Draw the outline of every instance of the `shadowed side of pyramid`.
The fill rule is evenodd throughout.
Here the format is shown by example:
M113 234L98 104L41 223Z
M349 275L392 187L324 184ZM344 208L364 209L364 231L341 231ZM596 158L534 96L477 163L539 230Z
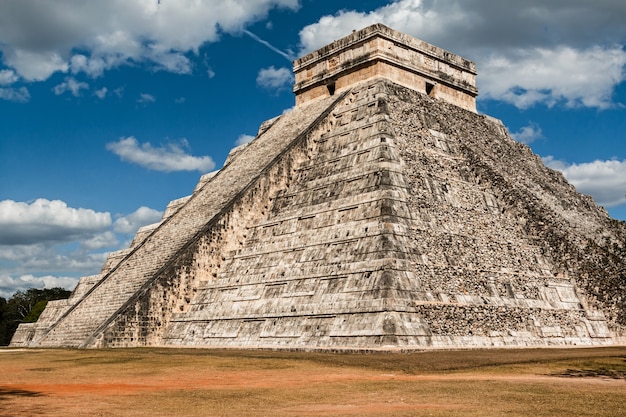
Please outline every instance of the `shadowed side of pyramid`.
M579 194L560 174L546 168L529 148L512 140L501 123L494 119L469 112L395 85L388 87L390 114L396 134L396 145L403 164L408 193L408 206L412 216L406 244L411 246L411 264L407 269L412 285L405 299L409 311L415 311L429 326L432 346L508 346L612 343L612 335L602 309L607 305L589 303L584 288L588 287L585 257L589 247L605 239L600 231L610 229L614 223L590 198ZM624 238L622 229L612 238Z

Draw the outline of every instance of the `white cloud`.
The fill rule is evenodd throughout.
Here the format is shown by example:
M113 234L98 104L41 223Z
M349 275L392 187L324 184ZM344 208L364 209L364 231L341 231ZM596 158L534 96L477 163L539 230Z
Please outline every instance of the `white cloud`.
M621 46L614 46L609 48L597 46L582 50L561 46L554 49L543 49L523 50L513 57L493 57L483 62L479 73L483 81L480 86L483 97L509 102L519 108L527 108L541 102L551 106L562 102L569 107L583 106L588 107L607 108L611 106L614 87L625 79L624 67L626 63L626 53Z
M530 124L522 128L519 132L511 133L512 138L519 142L526 144L529 144L543 137L542 131L540 127L534 123L530 123Z
M255 139L255 136L245 134L241 134L237 139L235 143L237 147L238 146L249 143L250 142Z
M97 234L92 237L85 239L80 242L81 247L88 250L95 250L105 248L112 248L118 245L119 241L114 233L110 231L105 231L105 232Z
M15 73L14 71L10 70L0 70L0 85L8 85L13 83L17 81L19 78Z
M0 202L0 291L11 294L18 290L41 286L44 281L46 285L70 287L75 278L69 278L67 282L65 276L83 276L98 273L107 257L107 251L117 250L127 246L127 234L134 234L139 227L159 221L163 213L146 207L141 207L129 215L121 216L112 224L109 213L97 213L92 210L70 208L63 202L40 199L32 203L19 203L9 200ZM61 276L57 281L53 275Z
M155 223L160 221L163 215L163 212L142 206L132 213L126 216L121 217L116 220L113 225L115 232L127 234L134 233L141 227L147 225Z
M294 10L299 7L299 0L234 0L226 2L219 0L179 0L175 1L113 0L98 2L78 2L74 0L57 0L53 2L43 2L36 0L3 0L0 4L0 53L5 64L26 80L45 80L56 71L77 73L83 72L91 76L99 76L105 70L131 62L150 62L158 68L174 72L185 73L191 70L188 53L196 53L203 43L218 41L221 32L238 33L249 23L262 19L273 8L289 8Z
M73 55L70 60L70 66L69 68L73 74L77 74L83 72L92 77L97 77L102 75L104 71L119 64L114 57L110 58L106 61L102 58L88 58L87 56L80 54Z
M548 167L561 171L570 183L575 186L578 191L584 194L591 195L598 204L607 207L617 206L626 203L626 160L598 160L586 163L570 164L562 161L556 160L551 156L542 158L544 162Z
M141 93L138 99L137 100L138 103L143 103L143 104L156 102L156 98L152 95L147 93Z
M66 77L64 82L54 87L53 91L56 95L60 95L66 92L70 92L73 96L77 97L80 95L80 91L84 89L88 89L89 87L88 83L78 81L72 77Z
M178 143L173 143L160 147L154 147L149 143L139 144L136 138L133 137L121 138L118 142L107 143L106 148L120 157L124 161L134 163L146 168L153 170L166 172L181 171L193 171L208 172L215 168L215 162L208 156L196 157L186 153L189 147L188 143L184 138Z
M107 256L107 252L96 253L83 250L78 250L68 253L64 253L61 247L51 247L37 256L22 260L19 265L8 269L20 273L29 273L45 271L45 273L49 273L53 272L86 275L94 274L100 270Z
M45 80L57 71L62 72L67 72L69 65L65 59L63 59L59 53L55 51L33 51L21 49L11 49L6 44L2 46L2 34L0 31L0 51L4 52L4 57L3 61L10 66L23 78L28 81L41 81ZM0 7L7 4L3 2L0 2ZM0 20L0 29L3 23Z
M382 23L399 31L413 35L425 40L434 36L440 29L439 24L451 26L454 21L458 19L458 6L449 3L440 5L445 12L443 15L437 8L439 5L432 1L431 8L420 0L399 0L369 12L359 12L352 10L342 10L333 16L329 15L323 16L316 22L305 27L300 31L301 53L310 52L349 34L353 31L375 23Z
M100 89L95 91L94 94L100 99L104 99L106 96L108 92L108 91L107 87L103 87Z
M69 243L62 244L50 242L26 245L0 245L0 274L4 273L14 275L43 273L47 274L54 273L70 275L90 275L100 270L107 256L107 252L100 252L96 250L106 246L110 250L116 250L118 245L110 245L113 241L113 236L96 243L100 239L96 236L82 241L77 240Z
M70 277L59 277L48 275L40 276L36 276L29 274L15 277L7 274L0 274L0 297L9 298L17 291L24 291L31 288L44 289L48 289L58 287L64 288L69 290L73 290L79 279Z
M367 25L380 22L475 61L478 69L479 98L499 100L524 108L539 104L606 108L612 105L612 95L616 86L626 80L626 52L624 48L626 37L626 8L623 3L610 0L558 2L548 2L536 0L521 0L514 3L485 0L453 0L447 1L399 0L369 12L343 10L334 15L327 15L300 30L301 53L310 52Z
M48 247L43 243L36 243L32 244L18 244L4 245L0 244L0 260L16 262L20 262L24 260L38 256L46 251Z
M264 88L269 89L279 90L286 87L290 87L294 81L294 77L292 71L284 66L278 69L271 65L270 67L261 69L258 74L256 81L258 85Z
M30 101L30 93L26 87L22 87L18 88L0 88L0 99L8 100L9 101L20 102L24 103Z
M93 234L102 231L111 225L111 217L109 213L97 212L91 209L75 208L68 207L65 202L57 200L50 201L45 199L38 199L31 203L16 202L12 200L0 201L0 244L26 244L49 241L60 242L68 242L79 238L93 236Z

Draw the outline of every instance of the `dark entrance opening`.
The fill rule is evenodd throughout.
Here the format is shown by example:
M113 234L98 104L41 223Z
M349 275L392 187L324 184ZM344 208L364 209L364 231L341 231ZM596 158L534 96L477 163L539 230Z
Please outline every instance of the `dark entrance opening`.
M335 83L333 82L331 82L326 85L326 86L331 97L332 96L335 94Z
M431 83L427 82L426 83L426 93L427 95L432 96L435 85Z

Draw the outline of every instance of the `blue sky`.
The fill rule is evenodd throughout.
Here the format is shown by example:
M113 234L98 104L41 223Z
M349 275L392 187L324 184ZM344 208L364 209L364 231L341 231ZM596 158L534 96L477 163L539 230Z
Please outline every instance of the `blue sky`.
M111 0L107 2L14 0L0 1L0 296L9 297L17 290L61 286L72 289L79 277L98 273L108 252L127 247L137 228L158 221L169 200L189 195L202 174L220 168L231 148L255 135L260 123L293 107L291 60L370 24L380 22L475 61L478 69L478 111L502 119L515 139L528 144L550 167L560 170L579 191L593 196L613 217L626 221L626 4L623 0L522 0L514 2L479 0L314 1L310 0Z

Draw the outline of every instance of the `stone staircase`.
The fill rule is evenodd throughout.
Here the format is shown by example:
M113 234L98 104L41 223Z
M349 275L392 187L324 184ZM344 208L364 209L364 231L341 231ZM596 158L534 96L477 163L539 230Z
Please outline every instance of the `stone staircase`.
M83 297L60 316L57 321L31 342L30 346L65 346L78 347L87 342L135 294L153 278L186 245L190 242L243 190L262 172L264 168L300 134L315 122L317 118L330 108L337 96L312 102L308 105L301 106L282 116L220 171L211 178L205 179L205 183L173 213L137 243L107 265L104 277L85 293Z

